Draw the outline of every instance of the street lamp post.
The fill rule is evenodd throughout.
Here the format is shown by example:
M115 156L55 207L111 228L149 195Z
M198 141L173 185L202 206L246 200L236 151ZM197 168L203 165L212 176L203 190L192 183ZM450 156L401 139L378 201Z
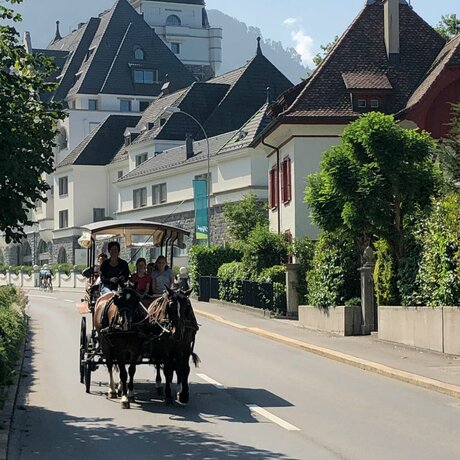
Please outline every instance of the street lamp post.
M209 139L205 130L203 126L195 117L188 113L182 110L178 107L172 106L166 106L163 111L170 113L180 113L185 115L190 118L199 126L203 133L206 141L207 149L207 175L206 179L207 193L207 207L208 209L207 214L207 218L208 236L207 245L210 246L211 238L211 228L210 215L211 209L210 204L211 186L212 184L210 176L210 152Z

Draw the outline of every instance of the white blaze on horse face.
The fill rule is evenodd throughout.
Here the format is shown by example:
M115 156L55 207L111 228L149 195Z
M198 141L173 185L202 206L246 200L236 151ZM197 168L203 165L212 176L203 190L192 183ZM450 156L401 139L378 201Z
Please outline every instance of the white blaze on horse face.
M128 324L128 320L126 310L123 314L123 323L122 327L123 331L127 331L129 329Z

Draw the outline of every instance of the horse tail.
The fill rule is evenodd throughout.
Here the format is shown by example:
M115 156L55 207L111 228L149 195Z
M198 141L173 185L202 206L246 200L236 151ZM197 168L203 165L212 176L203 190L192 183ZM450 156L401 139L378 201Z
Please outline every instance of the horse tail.
M191 355L194 366L197 368L201 362L200 358L199 357L196 353L193 352Z

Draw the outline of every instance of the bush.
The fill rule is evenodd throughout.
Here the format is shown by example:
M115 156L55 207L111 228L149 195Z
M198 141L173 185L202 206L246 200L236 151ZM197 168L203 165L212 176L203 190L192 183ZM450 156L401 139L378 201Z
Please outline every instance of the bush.
M196 294L198 293L199 283L199 276L217 276L219 268L222 264L241 260L242 255L241 251L235 248L231 245L221 246L210 246L196 245L191 248L189 254L189 272L191 279L191 286Z
M295 257L296 261L299 265L298 276L298 285L297 289L299 296L299 300L300 304L304 304L306 302L308 293L307 277L307 273L311 270L314 253L314 244L307 236L293 240L291 247L291 252Z
M273 283L274 307L275 311L284 312L286 311L287 300L286 297L286 267L278 265L263 270L260 274L257 281L263 283ZM270 299L265 299L268 304Z
M422 224L420 239L422 247L422 252L419 271L417 275L417 284L419 288L419 299L420 303L431 306L453 305L460 306L460 196L456 194L450 194L435 204L432 215Z
M247 243L244 249L243 262L247 268L253 279L256 279L263 270L283 263L287 260L288 246L284 236L273 233L269 231L268 227L264 226L257 226L249 235Z
M19 290L12 286L0 287L0 388L12 382L15 366L20 354L19 348L26 331L26 324L24 314L24 309L26 305L26 300L23 294ZM0 393L0 406L2 402L2 398L3 390Z
M307 274L308 296L308 304L319 307L334 307L339 305L343 305L350 299L355 298L360 296L360 284L358 268L359 268L356 246L349 238L346 238L339 234L328 232L321 234L318 241L315 246L312 268Z
M236 303L242 303L242 281L248 277L243 262L233 262L222 264L218 270L219 284L219 296L221 300Z
M388 242L382 239L375 242L374 244L376 252L376 263L373 277L374 281L375 293L378 305L399 305L398 293L396 284L397 274L395 268L395 261Z

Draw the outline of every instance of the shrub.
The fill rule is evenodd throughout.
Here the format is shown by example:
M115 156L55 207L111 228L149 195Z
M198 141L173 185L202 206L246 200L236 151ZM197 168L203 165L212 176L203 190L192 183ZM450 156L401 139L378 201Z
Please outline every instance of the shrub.
M11 383L15 365L20 355L19 346L25 334L26 328L26 324L24 314L24 309L26 305L26 300L23 294L19 290L12 286L0 287L0 387ZM2 401L1 392L0 395L0 406Z
M218 270L219 284L219 296L221 300L236 303L242 303L242 281L248 277L243 262L233 262L222 264Z
M389 243L385 240L382 239L375 242L374 245L376 253L376 263L373 277L374 281L375 293L378 305L398 305L399 303L396 281L397 275L395 268L395 262Z
M291 246L291 251L299 265L298 276L298 285L297 290L299 294L299 301L301 305L306 302L308 293L308 286L306 280L308 271L310 271L312 267L312 263L314 252L314 244L307 236L302 238L298 238L294 240Z
M318 241L315 246L312 268L307 274L308 296L308 304L320 307L333 307L344 304L348 300L360 296L359 267L356 246L349 238L344 238L341 234L326 232L321 234Z
M277 265L263 270L260 274L257 281L263 283L273 283L273 295L274 307L275 311L281 312L285 312L287 303L286 298L286 267L279 265ZM269 303L269 299L265 299L267 303Z
M198 293L199 281L199 276L217 276L218 270L222 264L234 261L240 261L242 256L241 251L230 245L220 246L209 246L197 245L192 247L189 253L189 272L191 279L191 286L194 290L195 293Z
M456 194L451 194L435 203L432 215L423 223L420 235L422 247L422 252L419 271L417 275L417 283L419 290L420 302L429 306L460 305L460 196Z
M249 235L247 243L244 249L243 262L247 268L253 279L256 279L263 270L282 263L287 260L287 243L284 236L273 233L269 231L268 227L259 225L253 229Z

